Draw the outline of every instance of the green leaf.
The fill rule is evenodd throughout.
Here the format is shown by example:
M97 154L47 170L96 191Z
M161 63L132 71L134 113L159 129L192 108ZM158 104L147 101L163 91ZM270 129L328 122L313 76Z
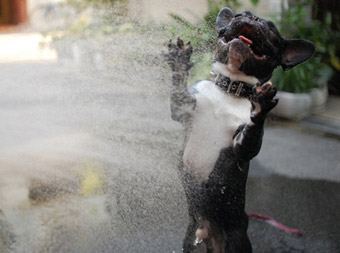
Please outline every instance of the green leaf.
M332 23L332 14L329 12L328 11L325 17L325 24L327 25L331 25Z
M176 14L172 13L169 14L173 20L180 24L185 26L186 27L193 29L195 29L195 27L188 21Z
M259 0L250 0L253 5L256 6L259 2Z

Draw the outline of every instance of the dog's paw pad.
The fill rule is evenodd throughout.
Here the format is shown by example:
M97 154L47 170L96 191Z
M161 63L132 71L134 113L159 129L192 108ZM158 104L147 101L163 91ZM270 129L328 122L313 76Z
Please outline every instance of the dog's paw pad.
M268 82L264 84L263 85L259 84L253 87L253 94L254 102L255 102L260 106L254 106L253 111L254 115L252 116L260 115L258 116L265 115L276 106L278 102L278 98L274 98L277 92L276 86L275 88L271 82Z
M260 99L263 97L264 99L268 100L272 100L276 94L277 92L276 86L275 88L273 85L270 81L261 85L262 84L257 84L253 89L253 95Z
M181 51L182 49L183 55L189 56L190 57L193 51L190 40L186 45L184 42L180 37L178 37L177 42L177 46Z
M193 51L193 49L190 42L189 42L185 44L183 40L179 37L178 36L177 42L178 43L174 44L171 39L167 44L168 49L168 53L164 53L165 59L168 63L173 71L188 71L193 65L193 63L189 61Z

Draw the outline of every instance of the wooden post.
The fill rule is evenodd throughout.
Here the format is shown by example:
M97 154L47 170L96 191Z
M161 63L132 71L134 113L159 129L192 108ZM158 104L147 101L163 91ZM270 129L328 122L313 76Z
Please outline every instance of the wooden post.
M27 21L27 7L26 0L10 0L10 23L13 24L18 24L23 23Z
M9 4L8 0L0 0L0 24L8 24L9 22Z

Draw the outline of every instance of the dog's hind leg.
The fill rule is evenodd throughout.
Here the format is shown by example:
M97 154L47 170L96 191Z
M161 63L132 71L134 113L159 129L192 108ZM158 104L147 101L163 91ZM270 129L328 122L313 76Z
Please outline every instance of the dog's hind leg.
M247 235L246 230L235 230L230 233L226 233L227 242L225 250L225 252L232 253L251 253L252 249L250 241Z
M183 245L182 249L183 253L189 253L194 252L194 251L196 248L195 241L196 237L195 233L198 226L198 222L190 207L189 208L189 222L185 236L185 237L183 241Z

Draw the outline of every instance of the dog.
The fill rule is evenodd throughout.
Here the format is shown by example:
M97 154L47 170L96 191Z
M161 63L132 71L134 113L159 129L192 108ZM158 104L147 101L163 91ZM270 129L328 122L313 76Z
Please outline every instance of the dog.
M287 70L307 60L314 54L315 48L312 42L300 39L289 40L282 37L273 23L248 12L236 14L229 8L222 8L216 18L217 38L212 68L215 75L214 81L204 80L187 87L187 81L190 69L193 65L190 60L193 49L190 43L185 44L179 37L176 44L169 42L166 60L172 71L171 106L171 118L183 124L186 134L179 169L188 204L189 222L183 245L183 252L224 252L233 253L252 252L251 244L247 234L248 218L245 212L245 198L246 184L250 160L260 152L266 116L277 104L276 89L269 81L275 68L279 66Z

